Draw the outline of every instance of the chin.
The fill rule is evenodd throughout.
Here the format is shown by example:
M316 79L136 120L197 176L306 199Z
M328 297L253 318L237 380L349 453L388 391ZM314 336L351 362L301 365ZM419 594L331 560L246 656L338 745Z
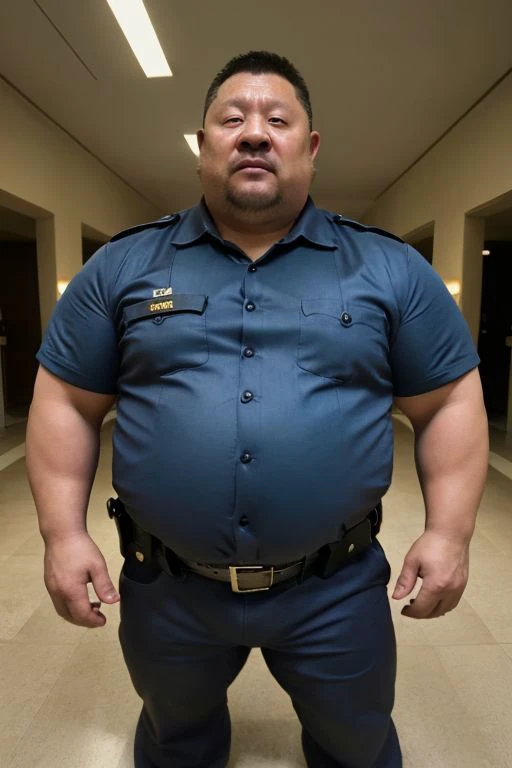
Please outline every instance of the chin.
M264 211L273 208L281 202L282 197L279 191L265 192L247 191L233 190L228 188L226 192L226 202L231 206L241 211L253 212Z

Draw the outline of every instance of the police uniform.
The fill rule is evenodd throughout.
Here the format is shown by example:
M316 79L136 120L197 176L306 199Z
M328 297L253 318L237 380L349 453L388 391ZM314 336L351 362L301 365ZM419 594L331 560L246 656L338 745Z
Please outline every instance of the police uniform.
M37 358L46 369L74 386L118 396L114 437L113 484L132 521L196 569L174 577L147 561L126 563L121 579L121 644L134 685L144 702L135 742L136 768L225 768L228 759L230 727L226 690L244 664L252 647L260 647L271 672L288 693L303 727L303 749L310 768L400 768L400 749L391 717L395 672L395 643L386 588L391 573L378 539L326 579L292 577L261 591L235 594L238 584L262 586L259 574L245 582L243 567L231 573L231 584L215 580L230 566L284 566L314 553L365 519L386 492L391 480L393 444L391 412L393 397L418 395L445 385L474 368L479 362L463 317L439 277L418 253L394 236L316 207L310 198L292 230L254 263L235 245L221 238L204 204L117 235L91 258L60 298Z

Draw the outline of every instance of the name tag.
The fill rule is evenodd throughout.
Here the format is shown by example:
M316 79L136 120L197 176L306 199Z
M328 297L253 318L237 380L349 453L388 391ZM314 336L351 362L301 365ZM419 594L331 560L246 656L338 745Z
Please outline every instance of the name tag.
M162 311L170 310L174 309L174 300L165 300L167 301L154 302L149 305L149 311L152 313L158 312L159 313Z
M159 300L152 299L137 303L126 308L124 314L125 321L128 322L150 316L159 316L182 312L189 312L201 315L204 311L207 303L207 296L198 294L175 294L170 298L163 298Z

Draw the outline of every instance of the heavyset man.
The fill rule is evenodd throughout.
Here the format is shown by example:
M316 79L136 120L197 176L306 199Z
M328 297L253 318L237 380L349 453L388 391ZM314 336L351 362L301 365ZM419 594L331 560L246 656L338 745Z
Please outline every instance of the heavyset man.
M475 353L465 322L439 277L419 254L395 237L316 208L309 195L319 143L305 81L286 58L255 51L232 59L213 81L206 98L203 128L198 133L203 198L196 207L117 235L88 262L60 299L38 356L40 363L28 429L27 462L45 544L45 582L59 615L76 624L98 628L106 622L98 603L90 603L86 584L91 581L101 602L119 600L99 550L86 531L86 510L98 460L100 426L107 411L117 402L112 481L120 499L110 507L118 522L126 558L120 580L122 649L135 687L144 702L135 737L135 768L225 768L230 754L230 721L226 693L253 648L259 646L271 672L289 695L302 725L302 744L308 768L399 768L403 762L392 718L396 654L388 597L389 565L377 538L381 500L392 479L392 400L413 421L416 459L426 512L425 531L408 552L392 597L407 598L421 577L421 590L402 611L411 618L435 618L455 608L468 579L468 550L486 472L487 430Z

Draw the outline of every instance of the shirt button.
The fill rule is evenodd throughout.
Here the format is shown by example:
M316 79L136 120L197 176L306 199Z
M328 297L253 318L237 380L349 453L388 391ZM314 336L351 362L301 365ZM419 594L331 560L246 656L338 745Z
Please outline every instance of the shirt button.
M246 403L250 402L253 398L254 397L253 393L249 391L245 391L242 395L241 397L241 401L242 403Z
M245 464L249 463L252 461L252 457L250 453L246 452L240 456L240 461Z
M341 320L344 325L350 325L352 321L352 318L350 314L346 312L344 312L341 316Z
M246 358L252 358L254 355L255 354L253 349L251 348L246 348L243 353Z
M248 525L249 524L249 520L247 516L243 515L239 520L239 524L244 527Z
M250 312L254 311L256 308L255 304L251 302L248 302L246 305L246 310Z
M251 265L250 267L249 265L248 271L251 273L253 273L257 271L257 267L255 265Z

